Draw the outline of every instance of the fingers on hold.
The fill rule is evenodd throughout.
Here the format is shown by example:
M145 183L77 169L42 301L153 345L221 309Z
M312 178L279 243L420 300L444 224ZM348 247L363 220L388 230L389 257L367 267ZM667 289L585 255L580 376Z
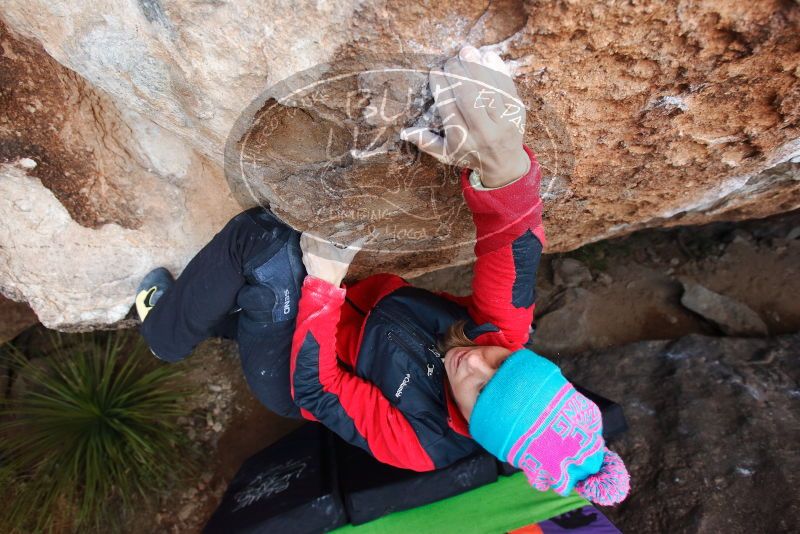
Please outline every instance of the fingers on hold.
M475 91L474 83L470 74L460 62L456 56L447 60L444 69L444 73L437 81L445 90L440 92L437 102L437 106L440 110L440 115L444 120L444 116L456 112L462 117L466 114L464 102L466 98L470 98Z
M458 56L461 60L469 62L479 63L481 60L481 54L474 46L470 45L464 45L459 52Z
M435 106L440 117L444 119L458 110L456 103L455 96L453 92L452 82L447 79L442 71L431 70L429 77L429 85L435 101Z
M463 70L463 68L459 59L457 56L455 56L446 60L446 61L442 70L447 73L457 72Z
M448 78L453 85L453 90L457 98L458 108L470 127L477 127L492 114L486 107L491 103L491 98L486 97L493 92L492 88L497 85L492 69L485 65L481 53L474 47L468 45L463 47L457 56L449 59L446 65L445 72ZM454 85L460 81L458 88Z
M482 107L479 90L485 87L477 82L481 78L465 71L461 74L454 74L451 79L453 83L461 82L453 91L458 109L465 122L463 123L473 128L477 127L478 122L486 118L486 111Z
M492 71L493 84L498 92L498 112L488 113L496 121L504 117L506 118L515 116L520 109L524 109L524 104L520 98L515 85L511 77L509 68L496 52L491 51L487 51L484 55L485 60L483 64Z
M410 142L419 148L419 150L432 156L441 161L446 162L442 159L445 155L445 145L443 137L426 128L419 127L417 128L406 128L401 131L401 138Z
M489 50L482 53L482 63L489 68L505 76L511 77L508 67L496 52Z
M475 99L475 108L481 108L495 123L499 120L504 109L504 89L499 81L503 75L482 59L481 63L474 66L475 77L483 82L478 86L478 90Z
M368 234L360 237L351 243L348 248L350 249L351 253L351 258L353 257L364 248L365 245L372 241L372 236Z

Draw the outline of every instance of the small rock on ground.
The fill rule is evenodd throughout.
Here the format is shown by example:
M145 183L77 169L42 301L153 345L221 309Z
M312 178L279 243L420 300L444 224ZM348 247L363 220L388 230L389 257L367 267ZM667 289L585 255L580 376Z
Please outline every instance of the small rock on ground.
M714 323L726 334L732 336L766 336L769 330L759 315L746 305L729 297L714 292L696 283L686 280L682 280L684 291L680 302L687 308Z

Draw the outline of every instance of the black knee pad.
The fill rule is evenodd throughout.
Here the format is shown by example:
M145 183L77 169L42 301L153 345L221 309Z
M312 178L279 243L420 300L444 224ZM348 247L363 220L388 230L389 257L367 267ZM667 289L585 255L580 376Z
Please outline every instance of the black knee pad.
M267 408L285 417L299 417L299 411L291 397L290 390L289 361L302 284L306 274L299 242L299 233L288 228L269 248L246 265L244 273L247 282L240 290L237 296L237 303L240 308L237 335L244 373L252 391Z

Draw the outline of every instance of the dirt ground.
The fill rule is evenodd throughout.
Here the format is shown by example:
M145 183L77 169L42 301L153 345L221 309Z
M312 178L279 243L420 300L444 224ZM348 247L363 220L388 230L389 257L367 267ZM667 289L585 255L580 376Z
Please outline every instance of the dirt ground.
M631 429L611 446L625 461L632 478L630 497L618 507L602 509L624 533L694 532L699 533L788 533L800 530L800 456L797 448L800 432L800 334L758 339L727 338L691 335L672 341L650 341L560 358L560 363L567 377L622 404Z

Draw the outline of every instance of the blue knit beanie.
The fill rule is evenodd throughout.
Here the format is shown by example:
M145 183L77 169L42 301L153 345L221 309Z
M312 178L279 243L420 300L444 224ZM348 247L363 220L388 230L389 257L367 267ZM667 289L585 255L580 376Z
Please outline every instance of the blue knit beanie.
M532 486L543 491L551 488L564 497L574 489L584 497L597 504L608 505L622 502L629 492L629 476L620 457L606 447L602 434L602 419L598 407L575 389L563 376L557 365L527 349L520 349L509 356L486 385L478 397L469 421L470 433L477 442L493 455L523 470Z

